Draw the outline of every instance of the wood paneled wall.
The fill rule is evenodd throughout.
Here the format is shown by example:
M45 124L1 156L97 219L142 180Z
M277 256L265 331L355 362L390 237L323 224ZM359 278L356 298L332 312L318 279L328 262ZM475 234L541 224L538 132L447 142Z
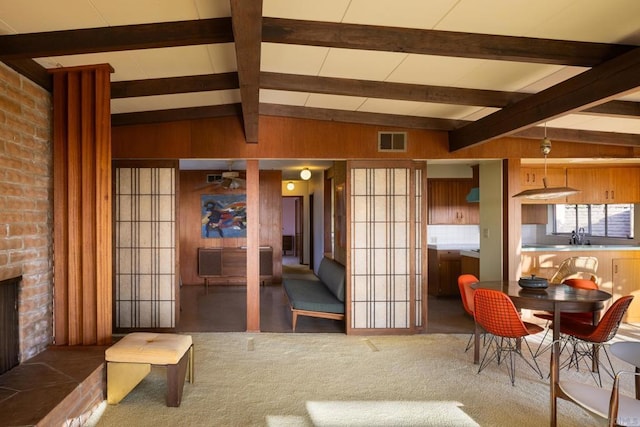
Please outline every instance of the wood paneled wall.
M54 183L54 275L55 345L101 345L110 344L112 339L112 229L110 87L110 65L57 69L53 71L54 91L53 135Z
M223 171L198 171L182 170L180 174L180 186L178 207L180 206L179 224L180 248L180 272L183 285L203 284L204 280L197 276L197 248L202 247L235 247L244 246L248 243L246 238L201 238L201 194L237 194L246 193L247 189L238 189L232 190L213 185L206 185L206 175ZM282 278L282 249L281 226L282 216L281 171L260 171L260 181L259 186L260 202L259 215L260 219L259 230L260 246L269 246L273 248L273 281L279 283ZM247 220L251 227L252 218L248 216ZM244 178L244 171L240 174Z
M333 159L496 159L540 158L539 141L531 139L504 137L452 153L448 149L447 132L397 128L282 117L260 116L259 142L255 144L245 143L241 119L236 116L164 123L114 127L112 141L114 158L178 159L182 158L267 159L306 158ZM377 151L377 136L379 131L407 131L407 152L381 153ZM618 158L637 157L639 149L606 145L588 144L589 156ZM554 141L553 153L555 157L578 158L584 157L585 144L559 141Z

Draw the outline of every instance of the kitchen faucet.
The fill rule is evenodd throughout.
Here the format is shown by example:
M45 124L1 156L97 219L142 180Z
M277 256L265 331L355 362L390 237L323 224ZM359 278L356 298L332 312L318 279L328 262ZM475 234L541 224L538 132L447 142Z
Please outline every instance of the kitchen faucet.
M584 227L580 227L578 231L577 240L577 244L582 245L583 245L585 241L584 239L585 235L585 231Z

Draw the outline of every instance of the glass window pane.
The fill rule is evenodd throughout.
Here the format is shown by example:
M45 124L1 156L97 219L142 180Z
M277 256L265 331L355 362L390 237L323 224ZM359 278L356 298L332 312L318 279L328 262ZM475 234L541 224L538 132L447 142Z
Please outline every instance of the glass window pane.
M565 233L570 234L571 232L576 230L576 205L560 204L555 205L555 233Z
M633 218L633 204L617 204L615 205L607 205L608 233L609 237L615 237L628 238L633 236L632 226Z
M603 237L606 236L606 205L602 204L597 205L591 205L591 220L592 226L590 235L594 236L599 236Z

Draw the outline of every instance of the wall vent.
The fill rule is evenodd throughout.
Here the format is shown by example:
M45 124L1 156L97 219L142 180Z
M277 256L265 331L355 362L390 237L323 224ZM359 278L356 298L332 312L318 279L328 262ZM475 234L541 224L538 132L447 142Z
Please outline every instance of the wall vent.
M391 151L398 152L406 152L406 146L407 136L406 132L378 132L378 151L382 151L387 152Z
M218 182L222 180L222 174L207 174L206 177L206 182L209 183L214 183Z

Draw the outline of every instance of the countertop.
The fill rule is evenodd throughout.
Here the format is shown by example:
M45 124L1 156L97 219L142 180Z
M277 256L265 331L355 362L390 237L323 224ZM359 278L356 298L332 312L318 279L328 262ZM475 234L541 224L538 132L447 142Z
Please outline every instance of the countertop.
M640 246L634 245L523 245L522 252L553 252L560 251L564 252L575 251L640 251Z

